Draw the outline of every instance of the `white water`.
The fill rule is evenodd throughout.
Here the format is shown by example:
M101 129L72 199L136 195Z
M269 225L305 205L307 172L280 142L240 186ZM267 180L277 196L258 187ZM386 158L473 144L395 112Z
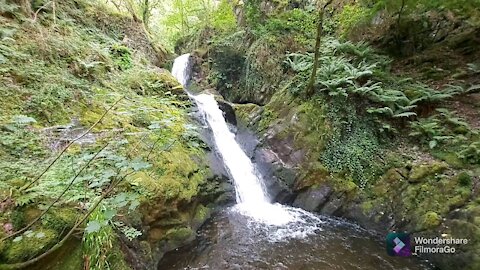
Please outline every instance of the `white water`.
M261 176L256 172L255 167L235 139L235 135L230 131L223 115L213 95L209 94L189 95L196 103L200 112L203 114L212 132L217 150L220 154L227 169L234 181L236 192L237 205L233 209L253 219L253 227L260 228L262 224L280 227L271 235L273 240L277 241L286 237L303 237L319 229L318 224L321 223L320 219L312 214L300 209L284 206L278 203L272 204L269 199L267 194L262 185L263 181ZM189 79L189 54L185 54L176 58L172 69L172 73L183 86L186 87Z

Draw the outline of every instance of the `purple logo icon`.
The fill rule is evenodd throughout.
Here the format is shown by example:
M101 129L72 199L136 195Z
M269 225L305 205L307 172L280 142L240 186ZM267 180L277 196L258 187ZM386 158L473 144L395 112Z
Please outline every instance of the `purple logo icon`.
M407 257L412 255L410 242L410 238L409 234L405 233L389 233L386 238L387 249L387 253L391 256L394 256Z

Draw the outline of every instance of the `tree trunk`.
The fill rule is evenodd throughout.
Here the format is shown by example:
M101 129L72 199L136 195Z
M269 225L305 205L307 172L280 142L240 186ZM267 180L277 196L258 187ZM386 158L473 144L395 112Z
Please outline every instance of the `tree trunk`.
M329 0L319 11L317 30L314 57L313 68L308 85L307 86L306 97L309 98L314 95L314 87L316 76L317 71L319 63L319 51L321 43L321 37L323 33L323 20L325 11L327 7L327 6L331 4L333 0Z
M146 30L148 31L150 30L149 28L150 10L150 5L149 0L144 0L143 8L142 13L142 20L144 24Z

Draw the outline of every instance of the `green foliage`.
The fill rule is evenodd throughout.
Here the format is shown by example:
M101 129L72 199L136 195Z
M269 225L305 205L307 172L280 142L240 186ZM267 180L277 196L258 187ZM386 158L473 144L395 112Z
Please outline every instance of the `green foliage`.
M409 135L413 137L420 138L422 142L428 144L429 148L432 149L444 145L453 145L466 142L470 136L476 133L470 129L469 125L462 119L456 116L455 117L455 112L451 112L445 109L437 109L438 114L432 116L428 118L422 118L417 121L411 122L412 131Z
M287 65L294 71L297 72L301 72L308 71L313 65L313 55L311 54L307 54L291 53L286 55L286 60L283 62Z
M480 5L480 0L448 0L444 1L424 0L406 0L405 3L404 9L406 13L423 12L427 10L435 9L440 10L446 9L462 15L467 16L475 13L475 7L479 7L477 6ZM375 1L375 9L379 10L384 9L392 13L398 12L400 9L403 1L385 0L380 1ZM369 0L364 0L365 4L369 4L373 1Z
M17 12L19 8L19 6L6 0L0 0L0 14L15 14L15 12Z
M340 42L331 38L326 38L323 43L319 69L317 75L315 86L317 92L324 92L332 97L341 96L355 102L364 102L365 98L369 102L366 107L366 112L384 119L410 119L417 116L417 112L423 108L430 108L451 97L466 92L460 87L448 86L441 90L435 90L421 83L413 83L406 79L402 80L395 78L387 73L390 62L388 58L380 56L369 46L365 43ZM313 57L309 54L290 53L286 55L287 59L283 62L292 70L297 73L294 85L290 89L295 95L301 95L306 86L307 78L310 73L309 69L312 65ZM385 122L380 121L383 130L390 129Z
M236 23L236 19L233 12L233 8L229 1L224 0L217 2L209 0L205 1L195 0L172 0L165 3L164 15L160 21L159 28L159 33L162 37L163 42L167 41L172 48L176 42L190 36L201 33L203 29L208 29L220 33L227 33L234 30Z
M222 32L228 32L233 30L236 26L236 20L234 12L233 14L233 9L229 1L225 0L221 0L216 9L213 13L212 15L211 24L212 25L214 29L219 30Z
M335 18L340 27L340 34L345 36L353 30L358 25L369 17L371 11L367 8L363 6L355 4L346 4L343 8L340 14Z
M12 121L0 127L0 151L9 156L19 158L25 157L40 156L44 155L44 149L39 135L30 128L28 124L34 123L35 119L33 118L21 115L18 115L13 117Z
M19 243L28 243L25 236L16 240L15 244L1 245L0 256L4 261L7 255L20 261L29 259L50 247L60 240L57 236L71 228L83 210L90 207L116 181L123 181L104 200L97 213L90 217L84 237L84 252L90 258L92 269L127 269L117 243L117 233L122 233L130 240L142 234L129 224L140 203L149 203L148 198L165 198L166 206L175 209L178 201L187 201L196 196L208 173L198 132L188 116L187 107L191 105L176 80L165 70L160 70L137 55L138 52L120 44L125 32L117 30L132 22L124 18L113 18L87 1L67 1L58 5L56 26L51 28L50 10L40 11L37 23L21 23L13 17L5 27L15 29L14 33L4 37L3 24L0 28L0 89L2 93L0 121L0 199L11 198L12 202L5 211L2 222L14 222L16 230L24 226L68 189L51 210L36 223L33 231L48 230L56 235L50 242L34 244L30 251L16 248ZM99 120L107 109L121 97L125 97L108 112L89 134L72 145L38 181L27 189L25 185L30 183L54 160L60 149ZM110 144L81 173L80 171L106 142ZM117 214L122 214L122 223L115 223ZM232 17L219 18L224 21Z
M480 164L480 141L477 140L469 144L465 144L461 146L461 150L458 154L459 157L465 161L472 164L476 164L476 165Z
M116 44L115 44L111 47L110 51L117 66L120 70L126 70L132 67L132 63L131 52L129 48L122 45Z
M90 269L95 270L107 270L111 269L113 255L110 251L116 242L113 228L109 225L109 221L105 219L104 213L100 210L96 210L91 216L86 228L83 241L83 247L84 253L90 264Z
M142 232L132 227L128 226L121 222L114 222L115 227L121 231L125 236L127 239L131 241L137 238L142 235Z
M362 188L365 188L369 182L373 181L378 175L379 165L376 164L375 157L381 154L381 150L380 143L377 136L368 122L357 116L355 110L342 105L341 99L336 99L337 102L330 106L330 110L327 115L332 127L332 132L321 158L321 160L331 173L343 174L353 179L354 182Z
M65 88L56 84L44 84L31 98L27 104L26 103L25 109L29 112L50 123L60 122L66 122L67 109L65 105L69 103L73 98L73 93L76 92L72 89Z
M457 177L458 181L460 185L466 187L470 187L472 183L472 179L470 175L466 172L461 172Z
M261 24L257 25L258 29L256 34L260 36L263 35L283 35L287 33L299 36L309 37L313 36L316 32L316 22L315 24L316 15L315 10L308 10L295 8L295 9L285 11L275 16L271 17L266 20L265 24Z

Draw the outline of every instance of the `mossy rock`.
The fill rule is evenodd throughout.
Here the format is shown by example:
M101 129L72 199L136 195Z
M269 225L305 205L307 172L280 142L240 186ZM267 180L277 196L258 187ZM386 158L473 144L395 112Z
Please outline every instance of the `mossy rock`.
M442 162L434 162L430 164L427 164L415 165L412 169L409 176L409 182L412 183L416 183L420 182L428 177L444 171L448 168L448 165Z
M199 227L210 217L212 210L209 208L201 204L199 205L198 205L195 211L195 214L193 218L193 225L195 228Z
M62 208L54 209L43 216L41 220L44 227L55 230L60 233L66 229L73 227L77 219L78 215L77 211L73 208Z
M363 213L367 215L371 213L374 208L374 201L366 201L362 203L361 203L360 207L361 207Z
M44 252L54 244L56 243L57 237L58 235L55 230L51 229L40 229L33 231L28 231L21 235L13 239L11 243L8 247L3 254L3 256L8 263L22 262L32 258Z
M179 246L183 243L188 241L192 239L193 238L195 234L193 230L189 227L182 227L180 228L173 228L167 231L165 235L165 236L169 241L172 245Z
M433 151L432 151L432 155L436 158L446 162L447 163L454 168L463 168L465 165L463 161L459 157L456 152Z
M440 225L442 220L441 216L436 213L437 212L430 211L423 215L422 219L418 225L419 228L417 228L421 230L424 229L432 229Z
M235 113L239 120L244 124L249 127L252 127L256 125L260 119L260 116L263 111L263 107L259 106L260 105L253 104L249 103L251 104L235 104L234 107Z
M386 181L389 183L395 184L406 179L403 177L409 173L404 169L392 168L388 170L382 178L382 180Z

